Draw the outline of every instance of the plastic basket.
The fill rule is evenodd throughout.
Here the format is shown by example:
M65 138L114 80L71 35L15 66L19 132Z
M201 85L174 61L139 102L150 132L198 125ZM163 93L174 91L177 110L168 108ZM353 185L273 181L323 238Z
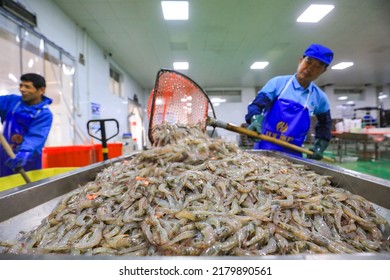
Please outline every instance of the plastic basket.
M108 157L109 159L121 156L123 153L122 151L123 147L123 143L109 143L107 144L108 152ZM96 162L100 162L103 161L103 157L102 144L95 144L94 146L94 150L96 161Z
M95 162L93 152L93 145L79 145L77 146L67 146L49 147L45 147L42 152L42 168L65 167L81 167L89 165Z

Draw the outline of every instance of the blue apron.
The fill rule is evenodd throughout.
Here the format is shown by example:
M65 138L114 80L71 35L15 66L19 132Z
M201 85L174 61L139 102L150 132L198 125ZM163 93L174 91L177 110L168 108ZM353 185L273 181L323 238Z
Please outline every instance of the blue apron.
M287 99L281 97L292 82L292 77L284 88L279 96L275 101L270 111L266 113L263 121L262 134L293 144L297 146L302 146L310 126L310 114L306 105L310 95L310 91L309 93L304 106L297 102ZM294 155L301 156L302 158L302 153L277 145L267 141L259 141L254 144L254 148L257 149L271 150L280 151Z

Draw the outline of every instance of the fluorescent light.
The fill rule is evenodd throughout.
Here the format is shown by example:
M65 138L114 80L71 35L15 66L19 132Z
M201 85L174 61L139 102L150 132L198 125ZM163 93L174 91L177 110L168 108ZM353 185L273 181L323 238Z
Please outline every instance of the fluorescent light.
M254 69L252 70L259 69L263 69L270 63L268 62L255 62L251 65L250 69Z
M312 4L314 5L311 5L298 17L297 22L311 22L313 23L318 22L334 8L334 5L318 5Z
M347 100L348 98L348 96L342 96L338 97L338 100Z
M214 97L216 98L211 98L210 102L211 101L213 103L222 103L226 102L226 99L218 98L220 97Z
M34 64L34 61L31 57L28 62L28 67L31 68L32 68Z
M69 68L64 64L62 64L62 69L64 74L67 75L73 75L75 72L75 68L70 66Z
M378 96L378 99L381 99L379 100L384 99L389 97L387 96L389 95L386 94Z
M8 74L8 78L15 82L16 84L18 81L18 80L15 76L14 74L10 73Z
M174 69L177 70L188 70L189 68L189 63L187 62L174 62L173 65Z
M42 39L40 40L40 44L39 48L42 53L44 50L44 40Z
M188 1L161 1L164 19L167 20L188 20Z
M331 67L331 69L336 70L341 70L345 69L354 65L354 63L352 62L341 62Z

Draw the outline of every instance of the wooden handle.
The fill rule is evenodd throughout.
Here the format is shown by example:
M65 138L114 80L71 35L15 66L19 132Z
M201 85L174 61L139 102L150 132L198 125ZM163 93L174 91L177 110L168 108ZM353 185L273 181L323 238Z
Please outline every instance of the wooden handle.
M0 133L0 141L4 149L10 158L13 159L16 157L11 147L1 132ZM20 173L26 182L26 183L30 183L31 181L28 177L26 173L23 168L19 168L18 167L17 172Z
M313 155L313 152L309 150L281 140L262 134L260 134L251 130L231 124L216 120L208 116L207 120L207 124L208 124L214 127L218 127L226 129L230 131L231 131L246 135L273 143L290 149L299 152L304 153L308 155ZM333 159L323 155L323 159L329 162L334 162L334 160Z
M3 135L3 134L0 133L0 140L3 147L6 152L11 159L14 159L16 157L12 149L7 141Z

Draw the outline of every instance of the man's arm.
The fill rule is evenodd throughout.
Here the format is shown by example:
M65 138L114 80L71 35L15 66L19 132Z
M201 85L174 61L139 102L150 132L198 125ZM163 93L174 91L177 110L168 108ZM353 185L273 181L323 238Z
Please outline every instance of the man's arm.
M332 121L331 117L330 110L329 110L324 113L317 115L317 119L318 121L315 128L315 138L318 139L323 139L329 141L330 141L331 137L331 127Z
M23 141L21 145L18 149L15 158L10 158L6 160L5 165L11 169L15 171L19 168L23 168L31 158L35 154L40 154L48 136L52 123L52 115L50 111L46 111L46 113L40 114L38 116L30 125L27 133L23 137Z
M329 144L329 142L331 138L331 124L332 120L331 119L330 110L329 110L324 113L317 115L317 119L318 121L315 128L315 140L314 145L310 149L313 153L313 155L308 155L308 158L312 159L321 160L323 157L323 152L325 151Z
M245 117L246 122L249 124L251 123L253 116L263 114L263 110L271 104L271 100L267 97L267 95L260 91L254 100L248 107L248 112Z
M24 135L24 139L19 149L20 151L39 152L41 151L46 141L51 128L53 118L51 112L46 112L48 113L41 114L32 122L28 130L28 133Z
M261 115L271 107L274 101L277 97L278 92L283 88L291 77L292 76L285 76L283 77L275 77L269 80L261 89L258 93L256 97L251 103L248 107L248 112L245 118L246 121L249 125L253 119L253 117L257 115Z

